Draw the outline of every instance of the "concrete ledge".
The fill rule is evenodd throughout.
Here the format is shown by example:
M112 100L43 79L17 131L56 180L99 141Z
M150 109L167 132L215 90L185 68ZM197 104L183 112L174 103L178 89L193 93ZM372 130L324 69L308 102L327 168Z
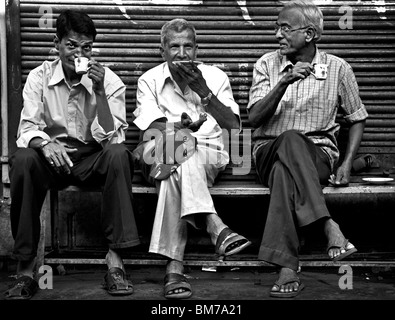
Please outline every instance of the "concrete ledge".
M256 183L248 182L246 183L229 184L227 183L219 183L210 189L210 193L213 195L220 195L225 196L229 195L236 196L244 196L267 195L271 194L268 188ZM347 187L326 187L322 190L324 194L395 194L395 184L393 183L381 185L371 185L364 183L352 183ZM156 190L155 187L145 186L146 185L133 184L133 193L138 194L156 194ZM97 188L70 186L61 191L79 192L84 191L100 191L101 189Z

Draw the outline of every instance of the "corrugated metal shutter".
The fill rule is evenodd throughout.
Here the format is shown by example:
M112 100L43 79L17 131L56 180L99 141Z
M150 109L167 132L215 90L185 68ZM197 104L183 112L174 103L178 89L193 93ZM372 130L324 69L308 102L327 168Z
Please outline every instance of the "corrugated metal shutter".
M47 59L55 59L50 52L53 47L53 39L55 19L61 10L71 8L87 12L94 20L98 30L96 48L99 52L97 58L117 73L127 85L127 112L129 120L135 107L135 91L138 77L152 67L162 62L158 49L160 41L160 29L164 22L177 17L185 18L194 24L197 30L199 47L199 59L207 63L216 65L226 71L230 78L235 97L241 108L244 128L249 128L245 109L248 102L248 92L251 84L253 63L265 52L275 50L277 46L273 31L273 26L283 1L195 1L191 0L169 1L163 0L141 1L45 1L21 0L20 5L20 12L22 84L31 70ZM347 60L354 69L360 88L361 97L370 114L359 152L376 154L386 168L391 167L395 164L395 29L395 3L391 1L315 1L323 10L325 21L325 28L322 40L319 44L320 48ZM352 8L352 29L341 29L339 25L347 12L351 13ZM138 130L132 127L127 134L128 144L132 147L138 140ZM10 40L10 45L19 46L16 33ZM10 18L12 23L17 24L20 18L15 13ZM20 105L17 97L9 104L14 108ZM52 20L46 20L52 11ZM18 1L11 6L18 7ZM344 22L351 22L350 18Z

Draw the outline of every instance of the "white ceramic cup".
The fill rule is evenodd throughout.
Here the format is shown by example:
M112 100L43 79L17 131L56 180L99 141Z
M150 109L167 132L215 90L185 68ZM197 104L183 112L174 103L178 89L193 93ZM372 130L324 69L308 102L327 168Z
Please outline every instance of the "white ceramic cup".
M318 80L325 80L327 77L328 69L328 65L326 64L314 64L314 69L312 73L316 78Z
M78 57L74 59L75 66L75 70L77 74L83 74L87 73L88 69L88 65L89 59L85 57Z

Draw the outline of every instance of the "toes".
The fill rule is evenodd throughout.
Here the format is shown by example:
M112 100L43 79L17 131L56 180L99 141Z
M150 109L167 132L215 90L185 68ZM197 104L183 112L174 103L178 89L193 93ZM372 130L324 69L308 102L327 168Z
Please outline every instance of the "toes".
M341 249L337 248L335 249L331 249L329 253L330 258L332 258L332 259L337 257L341 254L345 252L344 248Z
M175 289L168 292L169 295L178 294L185 292L186 290L182 288L178 288L180 289Z
M236 241L228 245L227 249L226 247L226 252L228 252L238 247L244 243L246 241L244 240L239 240L237 241Z
M274 285L271 290L271 291L276 292L280 291L280 290L279 286L275 285Z
M271 291L276 292L287 293L295 291L295 292L298 291L299 285L298 281L284 285L280 286L274 285L271 290Z

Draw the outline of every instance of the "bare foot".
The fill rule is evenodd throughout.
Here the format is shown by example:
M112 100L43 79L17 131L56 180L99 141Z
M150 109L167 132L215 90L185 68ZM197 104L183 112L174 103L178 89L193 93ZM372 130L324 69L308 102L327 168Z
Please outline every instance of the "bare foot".
M341 231L339 225L332 219L330 218L325 221L324 231L330 245L328 252L328 254L331 259L335 259L337 257L341 254L345 252L345 248L344 250L343 245L345 238L342 232Z
M297 271L293 270L292 269L283 267L280 271L278 280L276 281L281 285L274 284L271 290L271 292L280 292L282 293L297 292L299 288L299 281L295 280L296 281L292 281L295 279L299 279L297 275Z
M121 256L115 251L111 249L110 248L106 256L106 261L108 268L109 269L115 267L117 267L121 269L125 272L125 270L123 262Z
M182 261L174 260L169 260L167 264L166 270L166 274L174 273L183 275L184 273L184 268L183 263ZM178 289L171 290L167 292L167 295L178 294L180 294L186 292L187 290L183 288L176 288Z

